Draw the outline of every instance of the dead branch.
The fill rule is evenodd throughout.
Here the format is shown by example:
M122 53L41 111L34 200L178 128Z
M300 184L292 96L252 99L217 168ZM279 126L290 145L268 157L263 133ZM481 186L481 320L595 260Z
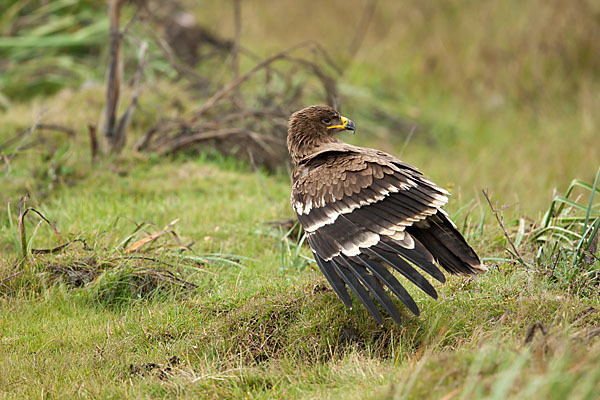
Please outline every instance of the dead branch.
M140 83L142 78L144 66L144 59L148 46L147 42L143 41L140 47L138 55L138 65L133 77L133 96L131 102L122 116L119 121L115 139L114 142L115 150L118 152L123 148L126 142L127 133L131 120L134 111L137 106L140 93Z
M240 0L233 0L234 16L234 25L235 29L233 46L231 51L232 63L232 71L234 80L238 79L239 75L239 50L241 34L241 5ZM239 106L240 99L239 86L235 88L233 95L234 104Z
M239 42L241 15L241 2L233 1L238 35L229 49L232 59L232 81L223 85L197 109L188 115L180 118L160 118L135 145L138 150L152 151L161 154L169 154L193 148L204 142L209 143L221 152L243 158L253 157L252 162L273 169L287 160L285 141L287 130L287 118L300 105L305 87L314 90L315 86L310 83L310 78L320 83L328 103L334 105L337 101L337 87L335 79L330 74L331 70L339 71L333 64L324 49L314 42L303 42L263 59L259 59L251 69L240 74L239 67L239 58L242 54L255 60L256 56L243 50ZM196 72L189 67L178 62L176 55L165 40L158 36L157 43L178 73L192 82L199 82ZM251 79L258 81L263 78L258 73L265 71L264 88L249 107L245 105L240 91L241 85ZM324 64L292 53L301 49L305 49L324 61ZM270 84L272 77L279 79L282 85L275 86ZM280 62L284 65L281 69L275 62ZM324 65L331 65L330 69L326 70ZM299 73L303 79L298 80Z
M137 151L141 151L147 149L151 141L155 134L158 130L158 126L160 125L160 121L156 124L144 134L144 136L139 139L136 144L135 147ZM163 120L162 118L161 121Z
M311 43L307 42L303 42L273 55L260 62L247 72L224 87L207 100L201 108L195 112L190 122L195 122L229 93L251 77L258 71L273 63L273 62L283 58L288 54L303 47L307 47Z
M179 139L172 142L169 148L166 148L159 152L159 154L163 154L175 152L194 143L216 139L221 139L230 136L240 136L247 135L255 139L258 143L262 143L264 150L271 151L270 147L263 140L272 141L276 140L274 138L262 135L258 133L235 128L200 132L193 135L184 136Z
M528 327L524 340L524 345L529 344L534 340L535 334L538 330L545 336L547 335L547 331L544 326L540 321L536 321Z
M487 201L501 228L505 237L512 248L519 262L528 269L528 264L524 261L513 242L505 228L501 218L498 212L494 207L490 199L486 190L482 190L482 192Z
M336 85L336 81L332 78L323 72L321 68L315 63L307 60L295 57L285 56L285 58L300 65L308 67L312 72L321 82L326 93L327 103L328 104L336 108L338 102L338 98Z
M12 161L20 151L32 146L32 143L27 141L32 135L38 127L44 113L43 111L29 128L19 133L12 138L1 144L0 145L0 151L5 149L14 144L17 144L11 154L6 155L2 153L2 157L5 163L0 169L6 168L10 169L10 161Z
M222 117L219 122L223 124L233 121L246 119L249 118L284 118L288 119L289 115L281 110L270 108L272 109L267 108L263 109L245 109L230 113Z
M160 10L161 6L151 11L147 6L145 9L147 19L152 22L152 33L159 31L163 32L161 39L169 48L176 59L183 61L182 65L193 67L197 65L199 61L208 59L214 56L222 56L231 55L231 51L233 47L233 41L219 36L208 29L198 24L195 17L191 13L181 10L176 1L164 2L167 6ZM212 50L208 53L202 53L201 50L204 46L209 46Z
M105 123L104 134L107 139L112 152L116 150L115 146L116 136L116 128L117 118L116 114L119 100L121 75L120 70L120 58L121 34L119 27L121 0L109 0L109 17L110 21L109 42L109 55L105 112Z
M41 124L41 122L38 126L39 131L40 130L45 130L62 132L66 134L66 135L70 137L74 137L75 135L75 130L71 128L64 126L56 124Z
M95 162L97 158L98 148L98 141L96 131L96 126L92 124L88 124L88 129L90 141L91 158L91 162L93 163Z
M0 143L0 151L1 151L7 148L15 143L19 141L23 142L27 137L31 135L37 126L37 122L29 128L28 129L18 133L13 137L9 139L3 143ZM19 147L18 145L17 148Z
M184 76L201 86L206 86L208 83L207 79L203 77L199 74L192 68L184 63L180 63L174 51L168 42L151 30L147 30L148 32L154 40L156 44L158 44L159 48L169 63L175 70L180 76Z

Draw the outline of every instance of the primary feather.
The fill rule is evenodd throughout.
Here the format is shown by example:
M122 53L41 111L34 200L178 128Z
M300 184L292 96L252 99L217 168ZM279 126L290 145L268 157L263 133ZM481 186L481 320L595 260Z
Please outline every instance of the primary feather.
M387 286L414 314L419 315L418 307L405 289L388 268L395 270L430 296L437 298L435 288L413 267L417 267L439 281L444 282L445 278L438 266L453 274L473 274L487 269L442 209L448 200L446 191L425 178L417 169L382 151L349 145L337 139L334 134L344 130L354 130L354 124L340 115L335 109L327 106L312 106L294 113L290 119L287 142L289 151L294 163L291 203L304 230L319 267L341 300L350 307L352 303L345 287L351 290L381 325L382 317L376 305L376 301L400 325L400 314L383 287Z

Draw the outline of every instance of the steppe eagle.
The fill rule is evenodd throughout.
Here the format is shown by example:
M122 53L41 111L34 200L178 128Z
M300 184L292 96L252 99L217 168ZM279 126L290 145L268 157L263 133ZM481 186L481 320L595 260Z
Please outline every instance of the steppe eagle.
M384 287L397 296L417 317L420 311L413 299L391 271L395 270L433 298L437 298L437 292L415 267L419 268L443 283L445 278L438 265L450 273L472 275L487 269L442 209L448 200L448 192L427 179L415 168L382 151L350 145L335 138L337 133L347 130L355 131L354 123L329 106L310 106L291 115L288 128L287 146L294 163L291 203L305 232L317 264L336 293L346 306L351 307L352 302L347 289L352 291L378 323L382 325L382 316L376 304L376 300L397 324L401 324L400 314Z

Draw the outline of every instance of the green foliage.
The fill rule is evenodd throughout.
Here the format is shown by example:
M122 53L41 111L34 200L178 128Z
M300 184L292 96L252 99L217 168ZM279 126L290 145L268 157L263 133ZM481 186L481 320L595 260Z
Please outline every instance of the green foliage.
M106 42L108 31L108 17L104 11L106 6L103 2L89 1L58 0L49 2L30 0L9 0L5 10L0 17L0 67L4 70L0 77L0 92L9 99L22 100L33 95L53 93L65 86L76 87L86 80L95 76L94 60L89 56L98 56Z
M598 293L598 286L600 282L600 260L598 250L598 232L600 228L600 204L598 200L600 192L600 168L593 184L587 183L580 180L573 180L564 195L556 195L552 201L550 207L542 219L540 226L533 234L534 241L538 242L539 246L536 256L537 262L545 268L552 277L556 279L564 286L592 295ZM583 195L575 196L577 189L582 189Z
M309 263L314 263L314 259L307 257L304 253L309 253L302 250L307 248L306 236L300 226L298 221L295 221L289 229L285 233L281 227L278 229L259 230L258 233L262 233L274 239L279 241L280 251L280 268L282 272L298 270L302 270L306 268Z

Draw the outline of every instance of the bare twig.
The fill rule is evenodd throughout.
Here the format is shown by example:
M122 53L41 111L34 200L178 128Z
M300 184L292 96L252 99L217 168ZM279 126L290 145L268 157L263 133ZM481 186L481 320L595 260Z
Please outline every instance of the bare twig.
M1 151L7 148L13 144L19 141L23 142L27 137L31 135L36 127L37 127L38 123L36 122L33 126L17 134L12 138L9 139L3 143L0 143L0 151Z
M154 135L157 133L159 124L160 122L164 122L164 119L160 119L159 123L155 124L152 128L145 133L144 136L139 139L136 144L135 147L137 151L145 150L149 145Z
M262 135L258 133L236 128L229 128L218 130L201 132L191 135L184 136L172 142L169 147L159 151L159 154L171 153L188 146L193 143L209 140L238 135L246 135L250 136L254 139L258 138L257 142L261 143L259 139L263 137L267 140L276 140L276 139ZM269 151L268 145L264 145L264 150Z
M118 152L123 148L126 142L127 133L133 112L137 106L140 93L140 83L142 78L144 65L144 59L148 46L147 42L143 41L140 47L138 55L138 65L133 77L133 96L131 102L122 116L119 121L114 142L115 150Z
M46 130L62 132L66 134L66 135L70 137L74 137L75 135L75 130L71 128L64 126L56 124L40 124L42 123L38 124L38 129L41 130Z
M98 141L96 131L96 126L93 124L88 124L88 129L90 141L91 158L91 162L93 163L95 162L97 158L98 148Z
M219 121L222 124L232 121L242 120L246 118L282 118L286 119L290 116L281 110L275 109L263 108L265 109L244 109L237 112L233 112L223 116Z
M197 84L202 85L207 85L207 81L204 77L199 74L192 68L184 63L179 62L173 50L167 41L166 41L155 32L147 29L147 32L151 35L161 51L165 56L170 65L176 70L179 75L184 76L192 80Z
M104 134L108 141L111 151L115 151L114 144L115 142L117 118L116 114L118 106L120 90L120 58L121 34L119 27L121 0L109 0L110 35L109 44L109 56L107 80L106 105L105 108L105 121Z
M524 340L524 344L530 344L533 340L535 336L535 332L539 330L545 337L547 335L547 331L544 326L540 321L536 321L528 327Z
M145 3L147 2L144 1L140 2L133 2L137 6L134 14L130 20L125 25L121 31L122 36L126 35L129 30L134 23L138 21L141 17L142 13L141 14L142 8L146 10ZM121 0L122 2L125 0Z
M316 43L311 41L302 43L260 60L249 70L241 73L234 65L233 80L223 86L210 97L195 111L179 118L162 118L154 124L136 144L138 150L150 150L162 155L189 149L191 144L208 141L220 151L224 153L248 159L252 153L252 163L270 168L275 168L286 160L285 134L287 130L287 117L302 101L307 81L296 79L297 74L301 73L319 81L330 105L337 101L337 85L335 80L330 74L332 69L339 71L334 64L329 69L322 64L328 65L331 61L326 52ZM253 78L259 79L261 71L265 71L266 91L257 99L260 106L246 107L242 101L236 103L236 96L242 96L238 90L242 84ZM326 62L312 61L309 57L293 54L293 52L303 48ZM272 75L282 80L282 87L273 91L268 88ZM169 44L158 38L158 42L167 54L172 53ZM253 58L237 43L238 58L243 55ZM235 7L241 6L236 1L232 0ZM184 76L193 80L193 74ZM313 91L316 85L308 83Z
M310 42L304 42L277 53L265 59L258 63L251 69L224 87L207 100L201 108L196 111L191 119L191 122L195 122L229 93L260 70L271 64L275 61L283 58L291 52L307 46L311 44Z
M291 61L295 63L309 68L315 76L319 78L325 90L327 98L327 103L331 106L337 108L338 96L337 94L336 81L328 75L324 73L321 69L316 63L300 58L295 57L285 56L286 59Z
M44 112L42 112L28 129L19 133L12 138L1 144L0 145L0 151L3 150L16 143L15 147L11 154L7 155L3 154L2 157L5 163L2 167L2 169L6 167L6 168L10 169L10 161L12 161L20 151L26 148L31 145L31 142L27 142L27 140L35 131L38 127L43 116Z
M9 281L21 275L24 271L25 270L20 270L17 272L12 274L7 277L5 277L0 280L0 284L4 285L4 283Z
M398 157L401 158L404 152L413 136L416 129L416 125L412 125L411 129L405 140L405 141L401 150Z
M239 52L241 33L241 4L240 0L233 0L234 16L234 23L235 29L233 46L231 52L232 64L232 68L233 76L234 80L238 79L239 75ZM233 95L234 102L237 106L241 100L238 85L235 89Z
M523 259L514 244L505 228L501 218L498 212L494 207L490 199L486 190L482 190L482 192L487 201L501 228L505 237L512 248L518 260L523 266L528 267L527 263Z
M308 43L311 47L314 52L320 55L327 65L333 69L338 75L342 75L343 69L337 65L324 47L320 43L312 41L306 43Z

